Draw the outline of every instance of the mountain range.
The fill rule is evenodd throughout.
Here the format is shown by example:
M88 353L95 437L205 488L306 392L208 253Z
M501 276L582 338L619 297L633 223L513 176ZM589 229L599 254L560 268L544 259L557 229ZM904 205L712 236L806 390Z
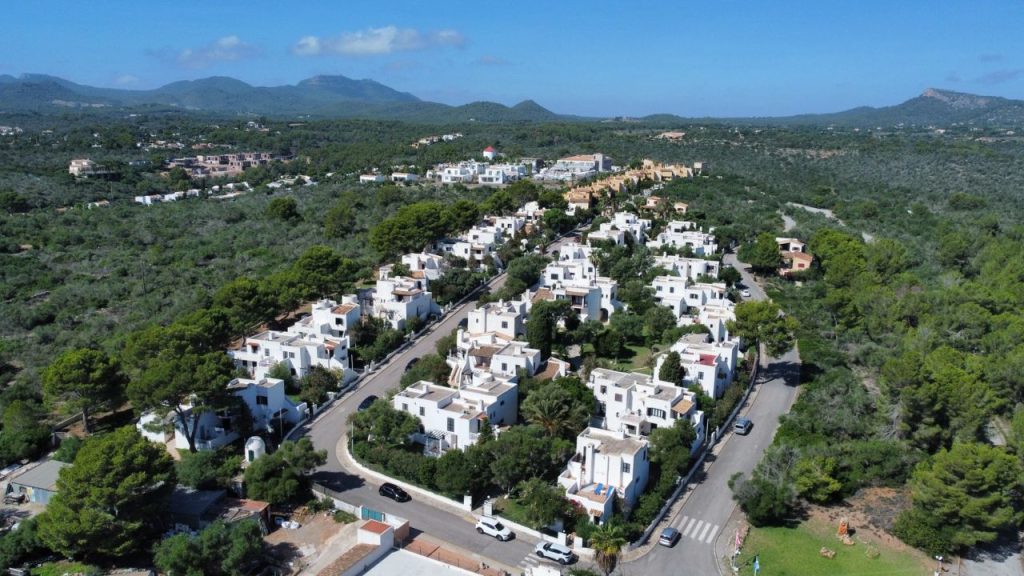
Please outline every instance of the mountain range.
M476 102L457 106L425 101L407 92L401 92L370 79L355 80L339 75L316 76L292 85L259 88L228 76L176 82L151 90L132 90L90 87L49 75L26 74L20 76L0 75L0 112L27 112L48 113L79 109L109 109L182 110L215 114L385 119L440 123L473 122L537 122L593 119L557 114L528 99L511 107L491 102ZM991 126L1015 126L1024 124L1024 101L928 88L920 95L897 105L885 107L860 107L836 113L767 118L732 118L727 121L772 124L866 127L904 125L946 125L962 123ZM706 118L696 119L666 114L659 114L632 120L653 124L664 124L714 120Z

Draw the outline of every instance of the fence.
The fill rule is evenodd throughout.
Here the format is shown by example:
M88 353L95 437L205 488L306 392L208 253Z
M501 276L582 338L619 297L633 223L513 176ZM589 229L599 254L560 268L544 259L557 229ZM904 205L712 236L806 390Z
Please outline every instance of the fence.
M723 423L709 436L705 438L705 443L700 449L697 459L690 468L687 474L679 480L677 486L640 537L629 544L629 549L634 550L647 542L650 537L689 484L696 473L700 471L708 453L721 437L721 431L728 428L748 400L758 376L760 353L755 353L751 375L746 391L740 400Z

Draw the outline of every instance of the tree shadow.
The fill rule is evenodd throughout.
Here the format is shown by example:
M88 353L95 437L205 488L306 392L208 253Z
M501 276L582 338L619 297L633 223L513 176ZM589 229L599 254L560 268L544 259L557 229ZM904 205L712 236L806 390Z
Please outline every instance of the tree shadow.
M315 483L336 493L342 493L346 491L359 488L364 486L365 482L361 477L354 475L338 471L324 470L317 470L311 476L311 480Z
M298 547L294 544L290 542L281 542L266 547L264 557L268 568L275 570L269 573L278 574L287 574L292 573L291 567L302 555Z
M1022 549L1021 535L1010 532L1002 534L995 542L987 544L980 544L971 549L964 557L973 562L987 562L1002 563L1021 553Z
M759 374L759 378L762 382L766 382L776 380L782 380L786 386L794 387L799 385L801 381L809 381L804 378L803 370L804 364L790 361L774 361L766 367L762 368Z

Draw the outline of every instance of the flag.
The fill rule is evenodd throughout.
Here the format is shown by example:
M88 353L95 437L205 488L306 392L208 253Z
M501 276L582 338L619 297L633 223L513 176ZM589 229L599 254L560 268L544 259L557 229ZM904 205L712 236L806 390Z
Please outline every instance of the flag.
M755 576L759 573L760 569L759 556L755 556L753 563L753 568Z

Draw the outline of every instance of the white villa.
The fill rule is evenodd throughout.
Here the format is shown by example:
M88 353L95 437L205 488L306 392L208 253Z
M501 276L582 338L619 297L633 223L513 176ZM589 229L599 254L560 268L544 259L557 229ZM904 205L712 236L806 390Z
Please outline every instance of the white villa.
M663 255L654 257L654 266L662 268L674 275L683 277L687 277L694 281L703 276L709 276L713 278L718 278L720 270L720 263L712 260L706 260L699 258L691 258L674 255Z
M351 369L348 330L358 322L361 311L354 295L344 296L341 304L327 298L314 303L310 315L301 319L284 332L269 330L244 338L239 348L227 351L237 366L246 370L256 379L263 379L275 364L282 363L287 365L295 377L302 377L314 366L341 371L343 379L352 378L354 374Z
M713 398L720 398L725 389L735 378L738 360L738 345L735 341L707 342L704 334L686 335L671 346L670 350L678 353L685 372L685 382L699 385L705 393ZM657 360L653 373L657 376L667 354L662 354ZM654 376L655 383L663 383Z
M304 419L308 413L308 407L305 403L295 404L285 393L284 381L272 378L250 379L235 378L227 386L232 393L243 400L252 418L252 426L255 431L272 432L275 426L280 428L279 432L286 431ZM235 424L238 415L233 410L203 411L196 424L195 439L196 448L201 451L215 450L238 439L239 433ZM142 435L152 441L165 444L172 440L164 429L160 419L153 413L145 413L135 425ZM183 423L172 413L163 422L174 424L173 446L180 451L189 449L189 443ZM186 416L191 417L191 407L186 405Z
M646 246L652 250L666 246L677 248L688 246L695 256L710 256L718 251L718 246L713 235L713 228L709 228L707 233L697 227L696 223L687 221L671 221L665 230L658 234L654 239L647 242Z
M635 506L649 479L649 462L648 447L646 439L629 437L622 433L588 426L577 438L576 452L558 478L558 484L566 489L566 498L582 506L596 524L609 520L613 512L615 497L619 498L625 507Z
M516 385L507 379L481 376L465 387L458 389L444 387L425 381L418 382L401 391L392 398L392 407L415 416L421 422L421 431L413 437L415 441L423 443L432 452L439 454L450 449L461 449L476 443L484 420L495 426L511 425L516 422L518 409L518 393Z
M526 294L526 300L531 303L542 300L568 300L573 308L579 315L581 321L594 320L606 322L612 313L622 308L622 303L617 300L618 283L613 279L599 276L596 267L590 258L590 247L577 244L569 244L563 248L557 261L549 263L542 272L537 290Z
M651 229L651 221L647 219L640 219L635 214L627 212L616 212L612 221L599 224L599 231L591 232L588 236L588 243L598 240L611 241L618 245L623 245L625 241L625 234L630 234L638 244L644 244L647 238L646 234Z
M637 373L625 373L598 367L591 372L586 386L592 390L604 416L604 428L633 437L649 435L654 429L661 427L671 427L680 419L689 420L698 434L691 451L695 450L704 442L704 413L696 408L696 395L688 390L670 383L660 382L648 375Z
M432 297L431 293L426 288L427 280L407 277L391 277L382 268L381 275L373 292L372 316L386 320L394 328L399 330L404 329L407 322L415 317L425 320L432 314L440 311L439 307Z

